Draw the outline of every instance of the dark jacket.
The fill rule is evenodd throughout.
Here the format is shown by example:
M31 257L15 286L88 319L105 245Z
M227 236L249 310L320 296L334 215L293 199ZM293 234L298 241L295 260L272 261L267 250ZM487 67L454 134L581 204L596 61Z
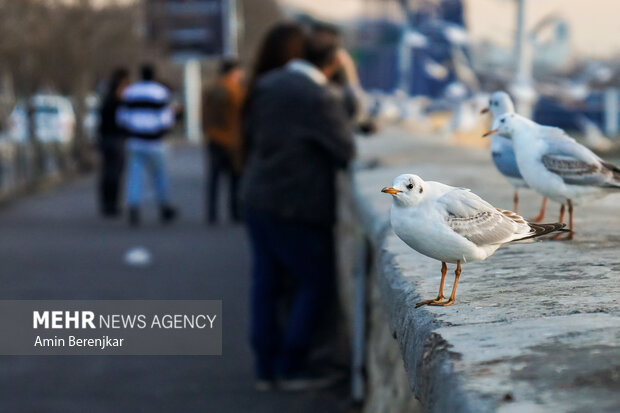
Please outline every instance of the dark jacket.
M241 197L246 207L264 211L284 219L320 225L332 225L335 220L335 173L338 168L345 168L354 155L353 135L341 98L327 87L319 85L303 74L284 68L266 74L258 82L251 98L245 120L245 135L248 152L248 159L241 186Z
M99 134L102 139L116 139L122 137L122 130L117 126L116 119L116 113L121 102L112 92L111 94L106 97L101 108L100 113Z

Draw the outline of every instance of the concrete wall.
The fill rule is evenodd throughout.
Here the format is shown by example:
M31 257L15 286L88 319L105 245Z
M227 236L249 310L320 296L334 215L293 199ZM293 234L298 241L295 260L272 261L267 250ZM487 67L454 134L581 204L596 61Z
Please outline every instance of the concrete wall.
M387 313L381 296L374 257L372 252L366 263L366 337L364 362L365 366L365 397L363 411L367 413L420 413L420 407L411 390L405 369L398 341L394 338ZM349 336L352 337L354 298L354 276L357 249L360 242L368 243L360 223L355 204L355 199L350 176L342 176L338 185L340 194L338 240L338 245L341 302L343 306L346 324L349 328Z
M436 296L440 275L440 263L412 250L396 237L389 224L390 197L379 191L401 173L415 173L425 179L468 188L499 208L511 208L512 189L494 168L488 150L455 146L434 136L413 136L394 130L359 142L359 159L350 181L340 186L342 223L340 230L343 263L351 262L354 240L362 236L369 240L373 271L368 279L366 362L367 380L365 412L418 412L413 396L419 400L421 412L620 412L620 273L617 198L612 196L577 208L576 219L577 239L571 242L544 242L507 245L486 261L464 265L454 307L414 307L417 301ZM541 198L530 191L522 191L520 212L527 217L536 215ZM342 293L346 308L352 308L351 268L342 264ZM549 204L548 223L557 219L557 205ZM453 266L449 266L448 292L451 288Z

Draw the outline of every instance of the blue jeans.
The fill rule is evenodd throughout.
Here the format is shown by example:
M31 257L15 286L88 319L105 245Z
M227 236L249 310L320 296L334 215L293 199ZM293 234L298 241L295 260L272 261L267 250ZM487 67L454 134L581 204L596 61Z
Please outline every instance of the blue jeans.
M282 220L268 213L250 209L245 217L252 246L253 260L251 299L251 341L256 357L256 372L259 379L273 379L276 375L286 377L301 371L305 366L307 355L316 336L318 319L333 284L334 270L333 232L331 227L314 226L303 223ZM285 277L294 277L296 284L292 305L284 323L280 319L280 288Z
M129 206L134 208L139 206L142 196L143 172L146 168L152 177L158 203L163 206L169 206L168 179L165 167L165 148L163 142L149 142L136 144L136 142L130 140L127 145L129 156L129 160L127 184L127 202Z

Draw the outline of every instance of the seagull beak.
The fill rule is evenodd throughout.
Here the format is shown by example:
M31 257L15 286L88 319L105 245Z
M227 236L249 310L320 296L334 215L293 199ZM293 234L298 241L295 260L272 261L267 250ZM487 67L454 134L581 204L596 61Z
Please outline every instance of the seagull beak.
M384 187L381 191L381 192L393 195L397 194L403 191L396 189L392 187Z
M485 137L487 137L494 134L500 132L496 129L492 130L491 130L482 135L483 139Z
M488 107L487 108L483 108L480 113L481 114L485 114L489 112L490 111Z

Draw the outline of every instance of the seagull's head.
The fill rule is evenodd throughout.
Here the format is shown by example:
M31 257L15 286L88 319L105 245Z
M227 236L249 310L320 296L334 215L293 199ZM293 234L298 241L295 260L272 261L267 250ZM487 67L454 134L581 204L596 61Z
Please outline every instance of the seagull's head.
M511 139L516 127L519 122L519 118L513 113L509 113L502 115L495 119L492 126L492 130L484 134L483 137L486 137L495 134L499 134L507 138Z
M392 195L394 201L397 205L404 206L415 206L419 204L425 195L425 183L419 176L411 174L403 174L394 179L392 186L384 187L381 192Z
M506 113L514 113L514 106L512 101L510 97L506 92L502 91L497 91L492 93L489 99L488 107L483 109L481 113L485 113L490 112L495 120L500 116Z

